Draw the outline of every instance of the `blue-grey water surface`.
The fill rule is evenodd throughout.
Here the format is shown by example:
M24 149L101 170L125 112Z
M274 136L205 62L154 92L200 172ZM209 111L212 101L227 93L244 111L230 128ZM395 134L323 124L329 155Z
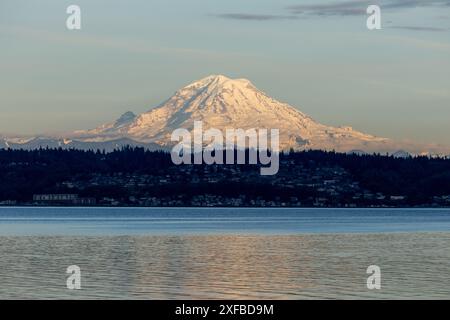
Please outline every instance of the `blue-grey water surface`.
M114 208L13 208L0 208L0 299L234 299L450 299L450 209L284 209ZM67 290L66 285L66 267L77 264L81 269L82 290ZM366 285L367 277L366 270L371 264L381 267L381 290L369 290Z

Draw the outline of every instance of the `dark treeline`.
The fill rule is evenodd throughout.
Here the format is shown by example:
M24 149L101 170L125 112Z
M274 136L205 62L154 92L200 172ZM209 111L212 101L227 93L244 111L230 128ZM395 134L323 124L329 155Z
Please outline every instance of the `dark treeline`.
M32 195L45 192L49 193L56 192L54 188L57 184L76 177L80 179L87 178L93 174L106 175L117 173L130 173L159 175L171 165L170 155L165 152L147 151L141 148L125 148L109 153L98 151L69 150L57 149L17 150L0 150L0 200L14 200L25 201L31 199Z
M432 158L424 156L401 158L396 158L392 156L376 155L367 155L345 154L332 152L312 151L306 151L289 155L297 162L307 162L312 161L313 165L335 164L344 168L350 172L354 179L359 182L362 186L373 192L379 192L389 195L405 195L417 202L424 201L430 197L435 196L450 195L450 159L442 158Z
M313 199L320 196L320 192L309 186L305 186L301 182L325 170L339 168L344 171L349 182L341 183L339 199L331 197L328 203L339 205L352 201L355 191L346 191L346 185L355 182L364 190L389 196L405 196L406 200L401 205L417 205L430 204L434 197L450 195L450 159L420 157L400 158L378 155L358 155L319 151L292 152L280 155L280 171L276 176L259 176L259 167L254 165L213 165L177 166L173 164L168 153L161 151L147 151L141 148L124 148L113 152L53 149L25 150L0 150L0 201L13 200L23 203L30 202L34 193L61 193L68 192L97 198L112 197L127 199L131 196L141 197L146 196L164 197L170 195L180 195L185 198L200 194L212 194L226 197L244 195L269 199L279 197L283 199L294 196L300 199ZM111 183L95 184L91 182L94 177L114 177L118 175L127 175L155 177L152 183L148 183L132 190L111 178ZM76 186L69 190L62 182L72 181ZM292 183L293 187L286 188L292 179L301 183ZM238 173L226 171L230 168L238 168ZM216 176L220 177L219 181L209 181ZM200 181L192 180L195 175Z

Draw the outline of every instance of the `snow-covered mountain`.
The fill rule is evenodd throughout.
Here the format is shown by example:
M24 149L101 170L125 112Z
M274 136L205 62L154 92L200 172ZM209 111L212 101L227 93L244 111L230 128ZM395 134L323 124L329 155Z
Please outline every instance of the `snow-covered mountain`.
M0 140L0 149L15 149L32 150L42 148L57 148L68 149L91 150L99 150L112 151L125 146L140 147L150 150L161 150L160 146L153 143L138 142L127 138L122 138L103 141L91 141L75 140L64 138L40 137L28 139L5 138Z
M401 149L408 153L417 154L450 153L450 149L442 150L443 147L435 145L419 145L415 143L401 143L357 131L349 127L334 127L321 124L292 106L274 99L256 88L248 79L231 79L221 75L212 75L183 87L159 106L139 115L128 112L115 121L90 130L78 131L61 139L40 141L50 146L56 146L86 148L100 148L104 145L109 145L106 149L123 144L140 145L147 145L152 147L169 148L173 144L170 140L172 132L179 128L193 129L194 121L202 121L204 130L215 128L222 130L229 128L240 129L279 129L280 137L280 149L287 150L291 148L298 150L307 149L335 150L342 152L350 152L354 150L361 152L394 153ZM34 139L25 144L35 147L40 143Z
M8 148L8 143L6 139L7 138L0 138L0 149L4 149Z
M159 106L136 117L123 125L117 126L117 122L100 126L92 130L76 132L81 139L112 139L125 136L138 141L153 142L163 146L171 146L170 136L175 129L180 128L193 129L194 121L202 121L204 130L211 128L224 130L228 128L254 129L280 129L280 148L285 149L333 149L338 150L369 149L374 143L381 146L389 140L361 133L349 127L336 128L323 125L315 121L310 117L287 104L275 100L256 88L251 82L245 79L230 79L221 75L213 75L195 82L179 90L170 98Z
M118 118L116 121L99 126L96 130L91 130L94 135L96 131L100 135L106 135L110 134L113 136L121 136L127 134L128 126L133 123L137 116L133 112L129 111ZM79 134L81 135L85 134L85 131L76 131L75 134Z

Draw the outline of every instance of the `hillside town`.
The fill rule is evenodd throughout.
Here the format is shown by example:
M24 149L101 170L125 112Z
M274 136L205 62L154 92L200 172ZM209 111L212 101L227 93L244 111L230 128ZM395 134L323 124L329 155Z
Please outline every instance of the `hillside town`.
M178 207L188 206L203 207L392 207L450 207L450 188L446 170L436 175L431 181L425 167L429 163L433 171L439 164L443 168L450 167L450 161L443 159L395 159L391 157L349 155L321 152L306 152L281 155L278 175L261 177L258 165L173 165L165 153L145 152L139 149L129 149L107 154L60 150L42 150L31 157L32 151L9 151L23 157L21 161L6 160L6 152L0 152L0 165L3 169L0 185L0 205L105 206ZM400 165L405 170L405 176L400 176L402 171L397 170L395 181L387 167ZM424 178L417 175L415 183L406 184L412 174L422 174ZM414 169L418 164L425 172Z

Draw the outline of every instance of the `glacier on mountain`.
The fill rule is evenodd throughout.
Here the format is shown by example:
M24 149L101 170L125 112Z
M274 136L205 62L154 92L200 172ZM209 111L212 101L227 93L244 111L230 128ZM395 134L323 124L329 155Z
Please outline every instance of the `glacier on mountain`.
M115 121L105 124L93 129L76 131L63 137L42 139L41 145L54 147L101 148L107 149L124 144L138 145L150 148L170 149L173 144L170 136L175 129L183 128L192 131L195 121L202 121L205 130L214 128L224 131L228 129L280 129L280 150L304 150L309 149L332 150L343 152L351 152L358 149L358 153L394 153L400 150L409 154L450 154L450 148L433 144L421 144L413 142L401 142L360 132L348 126L338 127L328 126L318 122L289 104L277 101L258 89L248 79L231 79L222 75L212 75L192 83L178 90L168 99L157 107L139 115L128 111ZM25 147L37 147L40 140L33 139L21 145ZM8 144L7 138L0 146ZM14 148L20 147L21 144L15 143ZM62 139L69 139L67 144Z

